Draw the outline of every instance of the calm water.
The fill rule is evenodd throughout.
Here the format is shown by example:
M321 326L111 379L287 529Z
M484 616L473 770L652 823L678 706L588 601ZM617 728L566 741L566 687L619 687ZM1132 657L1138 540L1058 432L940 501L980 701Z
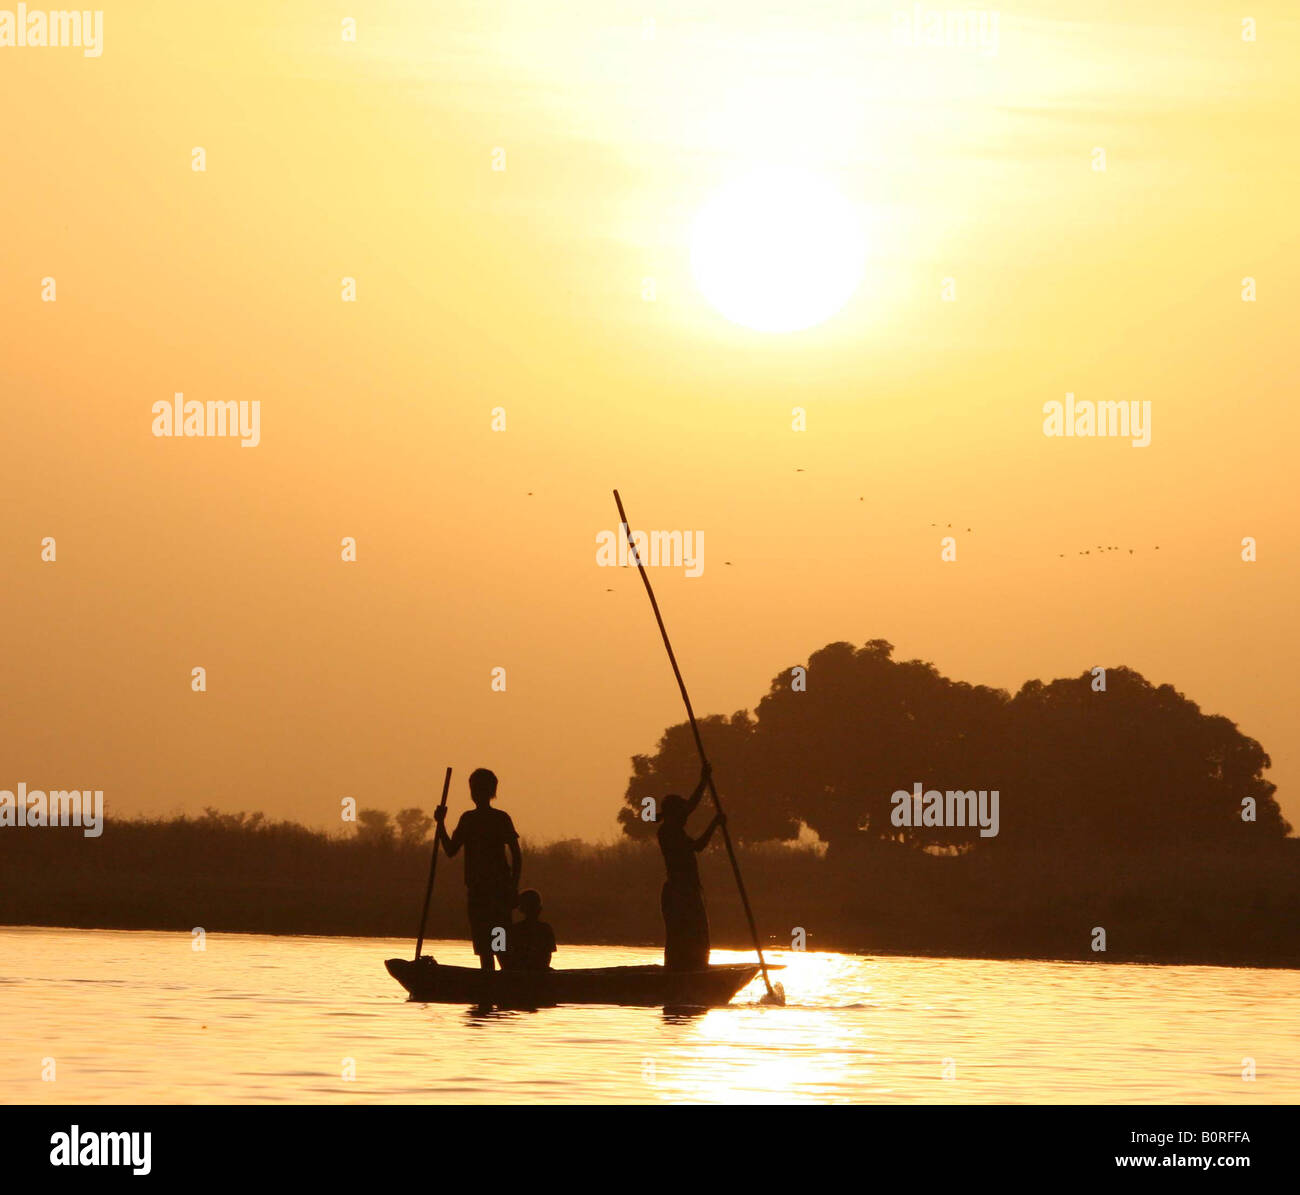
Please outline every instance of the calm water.
M383 958L411 953L407 940L209 935L204 953L194 952L187 934L0 928L0 1098L7 1102L735 1101L1042 1102L1294 1102L1300 1098L1300 971L779 954L788 1007L758 1007L761 982L728 1007L685 1018L645 1009L565 1008L481 1016L461 1007L410 1004L383 967ZM561 948L564 966L657 961L656 951L638 948ZM432 950L444 962L470 962L464 943L433 943ZM1254 1058L1258 1078L1243 1082L1242 1059ZM53 1058L56 1081L41 1081L44 1060ZM355 1064L355 1080L342 1078L347 1059ZM715 951L715 962L744 956Z

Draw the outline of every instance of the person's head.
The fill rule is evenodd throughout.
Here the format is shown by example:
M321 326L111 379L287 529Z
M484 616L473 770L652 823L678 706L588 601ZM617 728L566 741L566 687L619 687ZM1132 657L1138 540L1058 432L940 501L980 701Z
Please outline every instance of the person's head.
M495 797L497 791L498 779L493 772L485 768L477 768L469 777L469 786L472 799L477 806L483 807Z
M540 893L534 889L528 889L519 893L518 900L518 906L525 919L534 920L538 918L541 912L542 904Z
M686 817L687 805L686 799L677 794L668 794L662 802L662 809L661 820L670 824L680 824L684 822Z

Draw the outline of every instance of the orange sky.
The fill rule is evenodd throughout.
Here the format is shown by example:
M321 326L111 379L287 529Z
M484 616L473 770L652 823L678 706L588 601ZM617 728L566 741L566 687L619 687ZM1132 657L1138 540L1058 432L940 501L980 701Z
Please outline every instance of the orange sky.
M610 837L633 752L650 751L680 703L636 577L595 566L595 534L616 524L609 489L618 485L637 526L705 531L703 576L658 569L654 580L699 712L752 708L772 676L831 640L885 638L957 678L1005 687L1123 662L1233 719L1272 754L1283 812L1300 825L1294 473L1300 92L1300 18L1280 0L1255 5L1257 42L1218 4L1139 0L1001 7L997 52L891 45L891 4L348 4L234 2L213 23L162 2L107 9L102 50L0 47L6 175L0 198L4 614L3 786L102 788L111 813L247 809L335 826L341 797L392 810L435 799L442 771L490 765L501 775L501 800L526 835ZM692 284L687 240L692 217L719 184L767 162L796 163L830 182L864 214L867 277L839 315L803 333L764 335L724 321ZM1041 405L1065 395L1152 402L1152 444L1044 437ZM261 443L153 437L152 405L179 390L195 400L260 400ZM958 562L940 562L939 530L957 529ZM190 692L192 667L208 668L208 692ZM339 560L345 535L358 539L358 563ZM1245 535L1258 539L1258 563L1240 561ZM40 561L43 536L57 539L58 563ZM807 408L808 431L790 430L794 405ZM1240 301L1244 276L1257 278L1258 301Z

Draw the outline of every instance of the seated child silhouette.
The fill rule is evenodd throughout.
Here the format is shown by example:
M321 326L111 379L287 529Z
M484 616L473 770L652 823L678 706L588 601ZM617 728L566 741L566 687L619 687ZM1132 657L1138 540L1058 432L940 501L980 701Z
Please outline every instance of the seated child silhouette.
M551 957L556 950L556 941L551 925L539 919L542 906L540 894L532 888L519 893L518 905L524 919L512 923L508 931L506 947L502 960L505 970L540 971L549 969Z

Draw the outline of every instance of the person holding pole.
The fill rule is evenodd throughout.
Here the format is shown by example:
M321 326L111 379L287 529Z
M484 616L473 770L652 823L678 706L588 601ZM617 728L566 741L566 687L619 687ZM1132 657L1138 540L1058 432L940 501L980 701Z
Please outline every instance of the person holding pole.
M723 840L749 926L766 990L765 1002L784 1004L784 993L779 984L772 985L753 913L743 881L735 851L723 817L720 799L711 775L693 708L643 561L640 556L619 492L615 490L613 495L618 511L621 525L628 542L631 559L635 563L644 586L685 707L697 750L703 766L703 782L707 785L717 814L708 833L716 826L722 826ZM694 913L693 924L698 927L699 915ZM684 833L685 816L681 819ZM702 896L699 909L702 914ZM704 956L707 964L707 947Z
M422 956L422 952L426 929L430 902L434 886L439 848L439 841L436 833L430 861L430 865L416 946L415 959L417 963L424 957L428 957L430 962L437 963L431 956ZM445 814L452 774L452 768L448 767L445 774L439 806L435 811L435 822L440 822Z
M516 903L522 862L517 833L508 814L490 806L496 795L498 782L495 774L486 768L478 768L469 776L469 785L474 808L463 813L452 835L448 836L445 829L445 806L435 811L437 826L435 844L441 843L448 856L454 857L464 847L468 914L474 951L484 972L495 970L496 953L507 948L506 938Z
M671 793L663 801L658 837L666 868L667 876L661 892L661 905L665 926L665 967L670 970L698 971L707 969L710 955L710 936L706 910L695 856L707 846L715 830L725 824L725 817L719 810L700 837L692 837L686 830L687 821L701 800L711 775L711 768L707 761L703 765L699 782L689 799Z

